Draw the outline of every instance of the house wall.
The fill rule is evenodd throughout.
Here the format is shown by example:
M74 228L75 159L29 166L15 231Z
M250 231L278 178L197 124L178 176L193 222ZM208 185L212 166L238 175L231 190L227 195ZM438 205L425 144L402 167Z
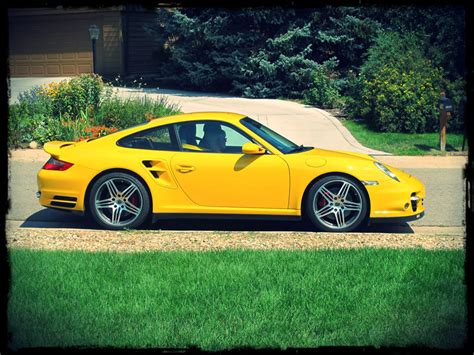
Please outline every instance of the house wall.
M156 23L156 15L154 11L127 11L125 14L124 30L126 39L125 52L126 50L126 66L128 74L146 74L155 73L159 64L158 56L160 48L151 35L146 32L144 26Z

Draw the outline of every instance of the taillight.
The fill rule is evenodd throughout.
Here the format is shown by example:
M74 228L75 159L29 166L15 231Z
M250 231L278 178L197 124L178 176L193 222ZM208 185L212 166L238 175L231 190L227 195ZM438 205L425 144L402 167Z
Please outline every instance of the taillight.
M48 170L55 170L64 171L70 168L74 164L56 159L52 157L44 164L43 169Z

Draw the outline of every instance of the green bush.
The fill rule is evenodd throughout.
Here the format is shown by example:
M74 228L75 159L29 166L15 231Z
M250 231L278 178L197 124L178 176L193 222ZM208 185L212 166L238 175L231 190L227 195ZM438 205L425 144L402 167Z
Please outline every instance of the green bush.
M446 81L445 87L446 95L452 100L453 104L453 112L451 117L448 121L448 129L454 130L460 132L462 132L464 128L464 113L463 97L465 100L466 96L465 81L459 78L459 79L452 81Z
M317 64L312 76L312 81L311 88L306 91L304 97L304 102L307 104L314 105L325 108L332 108L338 105L341 100L339 84L337 77L337 73L335 70L338 64L337 58L331 58L330 60L326 61L322 64Z
M354 71L350 70L348 73L343 86L341 90L341 100L343 103L343 107L345 114L349 117L360 117L360 113L358 111L360 108L360 102L361 94L363 87L362 82Z
M442 78L441 70L429 67L429 62L425 67L412 70L401 70L388 65L377 72L373 79L366 79L362 96L363 104L367 105L369 109L366 116L379 131L390 132L398 132L421 133L436 127L438 120L438 105L437 105Z
M8 146L12 148L17 148L22 147L33 141L42 144L48 141L54 140L63 135L59 126L59 120L53 118L45 115L42 113L30 113L27 106L23 104L14 104L9 106L8 135Z
M415 35L409 34L403 36L397 33L382 33L377 39L375 45L369 50L367 60L361 68L361 74L352 85L360 90L353 93L355 97L349 104L348 110L353 116L364 119L375 129L385 132L399 132L420 133L437 130L438 124L438 105L439 93L448 83L443 77L443 72L441 68L435 68L422 52L420 41Z
M32 135L31 137L30 130L31 124L29 115L25 113L25 105L15 104L9 106L8 133L8 147L20 147L22 142L28 142L32 140Z
M19 94L18 99L18 103L22 108L21 110L27 114L42 114L48 116L52 114L53 106L52 98L49 96L44 94L44 87L36 86L28 90Z
M8 133L8 146L11 148L16 148L25 147L29 142L33 141L42 144L52 140L65 140L62 128L60 125L60 120L43 114L44 113L30 113L26 106L21 104L14 104L9 106Z
M95 111L98 107L101 99L101 95L104 89L104 84L101 77L95 74L84 74L77 77L57 83L53 83L45 87L43 93L47 96L51 98L53 109L53 115L58 116L68 116L73 119L80 117L80 110L87 108Z

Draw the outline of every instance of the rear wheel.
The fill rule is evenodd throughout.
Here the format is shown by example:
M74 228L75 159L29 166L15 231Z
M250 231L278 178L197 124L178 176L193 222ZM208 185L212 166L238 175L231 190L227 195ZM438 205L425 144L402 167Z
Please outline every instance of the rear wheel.
M324 231L343 232L347 232L355 230L365 221L368 211L368 200L361 186L353 180L342 176L328 176L319 181L311 187L306 204L306 210L309 218L316 227Z
M103 227L109 229L114 229L137 228L145 222L150 211L150 199L146 190L142 182L133 176L125 173L110 173L99 178L94 184L89 195L89 209L94 220Z

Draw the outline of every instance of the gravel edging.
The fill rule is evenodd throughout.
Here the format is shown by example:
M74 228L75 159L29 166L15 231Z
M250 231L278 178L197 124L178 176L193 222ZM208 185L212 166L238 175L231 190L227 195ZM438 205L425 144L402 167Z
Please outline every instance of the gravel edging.
M438 249L463 249L465 245L465 236L458 233L401 234L395 233L351 233L347 234L339 233L301 232L239 232L185 231L112 231L90 230L51 230L22 228L7 232L7 248L12 249L62 250L80 250L90 252L132 252L185 250L190 251L214 251L228 249L275 250L341 249L364 248L419 248L431 250Z

